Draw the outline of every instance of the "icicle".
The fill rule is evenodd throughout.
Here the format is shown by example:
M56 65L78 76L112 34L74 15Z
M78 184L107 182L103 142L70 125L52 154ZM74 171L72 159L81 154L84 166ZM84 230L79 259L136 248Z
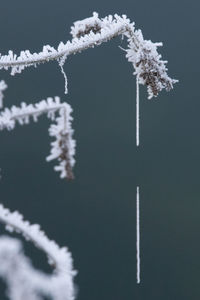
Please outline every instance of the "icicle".
M136 80L136 145L138 148L139 144L139 79L137 75Z
M67 94L68 92L68 82L66 74L63 67L67 57L67 55L65 55L58 61L61 71L62 75L63 74L65 82L65 92L63 93Z
M136 200L136 251L137 267L137 284L141 283L140 282L140 214L139 197L139 188L137 185Z

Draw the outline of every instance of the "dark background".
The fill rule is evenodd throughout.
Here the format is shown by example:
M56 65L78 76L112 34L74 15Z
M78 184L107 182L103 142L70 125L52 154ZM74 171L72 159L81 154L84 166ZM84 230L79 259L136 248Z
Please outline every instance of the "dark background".
M142 29L145 38L154 41L164 41L164 46L160 51L169 62L169 75L180 80L171 93L162 92L157 99L147 100L146 88L141 87L141 148L135 149L135 80L131 64L125 59L124 54L117 46L122 44L120 38L67 59L65 66L69 81L69 94L64 96L64 79L56 62L41 65L36 68L28 68L22 74L11 77L7 71L1 71L0 79L4 79L10 87L5 94L5 106L17 105L21 102L33 103L50 96L58 95L73 106L75 137L77 144L75 175L76 179L72 182L60 181L59 174L53 171L54 163L46 163L45 158L50 151L48 131L49 121L44 117L40 118L39 122L22 127L18 126L13 132L0 132L0 164L2 178L0 182L0 201L11 210L18 210L33 223L39 223L48 235L60 245L67 245L73 256L75 268L79 271L76 282L79 288L78 299L83 300L149 300L200 299L200 243L199 239L200 223L200 151L199 50L199 1L150 0L99 1L89 0L83 1L45 0L41 1L1 0L0 30L1 40L0 52L4 54L10 49L16 52L26 49L38 52L46 43L55 46L71 38L69 32L73 21L91 16L93 11L97 11L103 17L108 14L124 13ZM135 242L136 238L135 195L137 184L141 187L141 285L136 285L136 255ZM27 243L25 245L27 254L31 256L36 267L48 271L45 256ZM2 285L0 299L4 300L4 285Z

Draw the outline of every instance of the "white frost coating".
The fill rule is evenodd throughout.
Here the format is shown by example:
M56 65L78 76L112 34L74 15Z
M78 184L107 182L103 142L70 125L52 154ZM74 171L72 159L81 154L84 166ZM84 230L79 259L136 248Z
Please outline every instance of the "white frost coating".
M72 137L73 135L73 130L71 127L71 123L72 119L71 115L72 109L67 103L63 103L65 109L59 110L59 116L55 119L56 123L50 126L49 131L50 136L54 137L55 141L51 143L51 153L47 158L47 162L54 159L58 159L59 165L54 168L57 171L61 172L59 177L64 178L73 179L73 174L72 170L75 163L74 154L75 156L75 148L76 144Z
M140 205L139 200L140 202L139 195L139 187L137 187L136 196L136 252L137 268L137 284L141 283L140 282Z
M99 19L98 14L99 13L93 12L93 16L80 21L78 21L74 22L74 24L71 28L71 32L70 32L73 38L75 38L79 35L85 35L83 34L92 28L93 28L93 32L95 27L97 29L102 27L102 21Z
M92 17L84 19L85 20L75 22L71 29L72 36L72 40L65 43L61 42L56 49L48 45L44 46L41 52L32 54L29 50L21 51L19 56L15 54L10 50L7 55L0 55L0 69L7 69L11 68L11 74L14 75L23 71L27 67L54 60L58 61L64 57L64 60L68 56L106 42L119 35L126 36L128 39L128 48L126 58L132 63L135 70L135 74L139 79L139 84L147 85L148 97L151 98L158 95L159 92L163 89L169 90L173 88L173 84L177 81L170 78L167 74L166 61L163 61L157 51L157 47L163 45L160 43L154 43L149 40L144 40L141 30L135 30L134 23L130 22L126 15L119 16L116 14L113 16L110 15L102 19L99 18L97 13L94 13ZM64 74L63 64L61 69Z
M10 231L14 231L23 235L28 240L34 243L35 246L43 251L47 255L49 263L54 267L54 271L52 275L49 275L34 269L29 259L24 256L22 249L21 244L18 240L5 237L0 237L0 276L6 281L8 288L7 293L11 300L23 300L21 299L38 300L43 299L42 296L49 296L53 300L73 300L75 292L74 288L73 279L76 273L73 269L73 265L71 255L65 247L61 248L53 241L49 240L43 231L40 230L40 226L36 224L32 225L27 221L23 221L23 216L16 211L12 213L7 209L0 205L0 221L6 225L6 229Z
M55 159L59 160L59 165L55 167L55 170L61 172L61 178L73 179L73 174L72 169L75 163L74 154L75 156L75 142L72 137L73 133L71 126L72 117L71 116L72 109L70 105L66 103L60 103L60 97L50 98L50 96L47 100L43 100L35 104L31 104L21 103L21 107L12 106L11 109L6 108L4 111L0 112L0 130L6 129L10 130L14 129L17 121L21 125L29 123L31 116L35 122L41 114L46 114L50 119L55 121L55 124L52 124L49 129L49 134L55 138L55 141L51 143L51 147L52 146L50 155L47 158L48 161ZM56 112L58 112L58 117L54 117Z
M134 74L139 78L139 84L147 85L148 98L150 99L154 96L156 97L161 90L165 89L168 91L172 89L174 83L178 82L178 80L172 79L167 75L167 70L166 65L167 61L163 61L161 55L157 51L157 47L162 46L162 43L154 43L149 40L144 40L141 30L134 30L133 26L131 31L127 33L123 34L126 35L128 39L128 48L126 58L127 56L128 61L132 63L135 70Z
M4 107L3 106L3 99L4 97L3 92L6 88L7 90L7 85L4 80L1 80L0 83L0 108Z

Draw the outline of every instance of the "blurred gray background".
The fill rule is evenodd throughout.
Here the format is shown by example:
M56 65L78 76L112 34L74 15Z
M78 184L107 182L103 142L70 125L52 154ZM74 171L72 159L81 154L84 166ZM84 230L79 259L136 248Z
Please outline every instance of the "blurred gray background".
M93 11L98 11L101 17L114 13L125 14L136 23L136 28L141 28L145 38L154 41L163 41L164 47L160 49L164 59L168 60L169 75L180 80L171 93L162 92L157 99L147 100L146 88L141 87L141 148L135 149L135 79L132 74L132 67L118 47L127 45L119 38L95 48L68 58L65 68L69 81L69 94L64 96L64 80L57 63L53 62L27 69L22 74L11 77L8 72L1 71L0 79L4 79L10 87L5 94L5 106L17 105L21 102L33 103L50 96L58 95L73 106L75 137L77 144L75 179L72 183L60 180L59 175L53 171L54 163L45 163L45 157L49 154L51 140L48 134L49 121L43 116L38 123L16 128L13 132L0 132L0 164L2 178L0 182L0 201L12 210L18 209L31 223L39 223L49 236L62 246L67 245L73 256L75 268L79 271L75 281L79 289L77 300L149 300L200 299L200 159L199 43L199 1L146 0L102 1L87 0L83 1L45 0L41 1L9 0L1 0L0 34L1 38L0 53L6 53L10 49L18 52L29 48L32 52L39 51L45 43L54 46L71 38L69 32L73 21L91 16ZM135 214L135 192L138 184L141 191L141 285L136 285ZM32 246L25 243L26 253L31 256L36 267L51 271L46 262L45 256ZM1 284L0 299L4 300L4 284Z

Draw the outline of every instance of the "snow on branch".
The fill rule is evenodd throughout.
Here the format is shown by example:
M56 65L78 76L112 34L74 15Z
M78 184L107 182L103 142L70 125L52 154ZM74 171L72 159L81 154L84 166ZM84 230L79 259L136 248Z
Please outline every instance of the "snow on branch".
M71 127L71 123L72 119L71 115L72 109L70 105L66 103L61 103L59 97L55 97L54 99L49 97L47 100L43 100L35 104L31 104L21 103L21 107L12 106L11 109L6 108L4 111L0 112L0 130L6 129L10 130L14 129L17 121L21 125L25 124L29 124L30 118L32 117L34 121L37 121L39 116L43 114L48 114L46 116L57 123L50 125L49 132L50 136L54 137L56 139L51 144L51 150L50 154L47 158L47 161L50 161L54 159L57 159L59 163L54 169L61 172L61 178L73 179L73 172L72 170L75 163L74 157L75 153L75 142L72 137L73 133L73 129ZM58 112L58 117L55 116L56 112Z
M54 268L52 275L46 274L39 270L35 270L31 263L31 261L24 255L21 242L15 239L4 236L0 238L0 275L6 282L8 287L7 294L11 300L20 300L24 299L35 300L41 300L43 296L47 296L54 300L74 300L75 292L73 281L76 271L73 270L73 264L71 255L65 247L61 248L53 241L48 239L44 232L40 230L40 226L36 224L32 225L27 221L24 220L22 215L15 211L13 213L0 204L0 221L6 225L6 229L11 232L14 231L23 235L25 239L32 242L35 246L43 251L48 256L48 261Z
M67 89L67 83L66 76L63 69L64 62L69 55L77 53L108 41L120 35L127 37L128 41L127 57L128 61L132 63L135 70L135 74L139 79L139 84L147 85L148 97L151 98L158 95L158 94L162 89L166 89L168 91L173 88L173 84L177 82L176 80L170 78L167 74L166 61L163 61L157 51L157 47L162 45L162 43L154 43L149 40L144 40L141 30L135 30L134 24L124 15L120 16L116 14L114 16L110 15L104 18L100 19L97 13L93 13L93 16L80 21L75 22L71 28L72 40L65 43L61 42L60 43L57 48L48 45L44 46L41 52L32 54L29 50L21 51L19 56L10 50L7 55L0 54L0 69L7 69L11 68L11 74L14 75L21 72L28 66L33 66L53 60L57 60L65 77L65 92Z

